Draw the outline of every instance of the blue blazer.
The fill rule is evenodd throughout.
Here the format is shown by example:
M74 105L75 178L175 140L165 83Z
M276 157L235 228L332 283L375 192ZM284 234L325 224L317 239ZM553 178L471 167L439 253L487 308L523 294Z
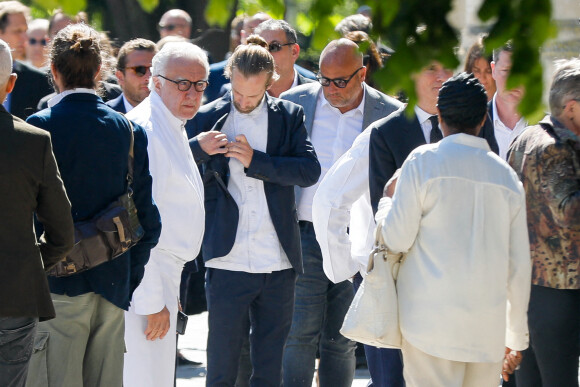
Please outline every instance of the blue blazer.
M126 113L125 105L123 99L123 94L122 94L117 97L113 99L106 102L106 105L110 106L112 109L123 114Z
M54 153L72 208L73 221L90 219L125 191L130 135L128 121L104 103L99 96L86 93L76 93L64 97L61 102L51 108L45 109L28 118L28 122L51 133ZM128 309L131 295L142 279L150 251L157 243L161 229L160 216L152 197L152 179L149 172L146 133L142 127L134 124L134 168L133 197L145 234L141 241L128 252L117 258L85 272L62 278L49 277L49 285L52 293L74 296L90 292L95 292L120 308Z
M290 102L266 96L268 109L268 139L266 152L254 151L251 164L246 170L247 176L262 180L270 215L279 240L294 270L298 273L303 273L300 237L296 209L294 190L295 185L306 187L316 183L321 173L320 165L305 130L303 108ZM229 95L201 107L187 129L190 139L190 146L195 160L201 166L205 189L206 226L202 250L204 262L228 254L234 245L239 219L238 207L227 189L229 173L229 159L221 154L210 156L202 150L195 136L202 132L212 130L221 130L231 109L231 99Z

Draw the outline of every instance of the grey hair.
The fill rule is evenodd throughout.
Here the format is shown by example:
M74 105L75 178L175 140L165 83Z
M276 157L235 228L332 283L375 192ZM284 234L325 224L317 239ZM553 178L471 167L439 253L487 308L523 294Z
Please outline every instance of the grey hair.
M275 31L282 30L285 34L288 43L297 43L297 36L296 31L292 28L290 24L283 20L269 19L259 24L254 30L254 34L260 35L264 31Z
M206 52L198 46L188 42L168 42L163 47L152 59L152 63L151 72L152 76L149 81L149 86L150 90L154 90L153 80L153 76L164 75L167 67L170 62L178 58L183 58L198 62L205 68L205 78L209 77L209 65Z
M568 60L559 60L555 62L556 68L549 94L549 101L551 113L554 117L559 117L563 112L563 106L569 101L574 99L580 101L580 57Z
M5 85L9 78L12 72L12 60L10 48L6 42L0 39L0 85Z

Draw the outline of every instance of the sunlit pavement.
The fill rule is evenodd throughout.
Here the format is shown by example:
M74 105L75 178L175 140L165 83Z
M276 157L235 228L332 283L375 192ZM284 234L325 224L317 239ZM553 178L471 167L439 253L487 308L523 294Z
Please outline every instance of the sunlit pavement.
M207 325L207 312L198 315L190 316L185 335L179 337L178 347L182 350L183 355L190 360L202 363L200 367L184 366L177 367L177 378L176 387L200 387L205 386L206 367L205 369L206 355ZM369 377L368 369L356 369L355 379L352 385L354 387L366 387Z

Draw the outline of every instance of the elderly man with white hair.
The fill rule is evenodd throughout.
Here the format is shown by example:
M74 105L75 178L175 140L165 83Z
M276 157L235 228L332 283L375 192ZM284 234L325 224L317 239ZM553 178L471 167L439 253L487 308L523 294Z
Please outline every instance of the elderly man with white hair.
M141 283L134 293L130 308L126 315L126 326L125 339L127 350L125 357L124 386L155 387L172 386L174 378L178 293L182 269L185 263L194 259L200 250L204 228L204 202L203 183L188 146L184 123L197 113L207 82L209 67L206 54L198 47L188 42L170 42L152 60L149 96L129 113L128 117L145 128L149 142L148 150L151 174L153 178L153 197L160 211L163 226L158 245L153 249Z

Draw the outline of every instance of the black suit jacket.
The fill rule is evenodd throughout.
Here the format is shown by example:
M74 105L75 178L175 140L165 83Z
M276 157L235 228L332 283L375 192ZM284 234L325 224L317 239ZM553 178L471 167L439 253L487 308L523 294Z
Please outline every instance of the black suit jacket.
M53 92L53 89L49 82L48 74L26 64L16 60L13 63L13 72L17 74L17 78L15 86L10 96L10 112L16 116L25 119L29 116L37 111L37 106L40 100L45 96Z
M44 267L48 268L54 265L68 253L74 244L74 234L70 203L67 197L52 150L50 135L46 131L36 128L13 116L0 105L0 213L2 217L0 224L0 317L37 317L44 320L55 316ZM44 226L45 234L37 243L33 225L33 212Z
M375 214L380 200L382 198L385 185L399 167L400 168L412 150L426 143L422 129L415 113L410 118L406 116L406 109L397 112L372 124L369 151L369 184L371 204ZM486 139L493 152L497 154L498 149L493 130L493 124L489 114L479 136Z
M294 270L299 273L303 272L300 237L294 192L294 185L306 187L317 183L321 170L313 148L308 138L304 123L303 108L290 102L267 96L268 114L268 139L266 152L255 151L250 165L246 170L247 176L262 180L270 215L279 240ZM229 160L221 154L210 156L202 150L195 136L202 132L212 130L221 130L231 109L231 100L229 95L202 107L192 121L188 129L191 150L197 163L201 164L205 190L206 226L202 250L204 261L223 256L229 253L235 242L239 216L237 205L227 190L229 171Z

